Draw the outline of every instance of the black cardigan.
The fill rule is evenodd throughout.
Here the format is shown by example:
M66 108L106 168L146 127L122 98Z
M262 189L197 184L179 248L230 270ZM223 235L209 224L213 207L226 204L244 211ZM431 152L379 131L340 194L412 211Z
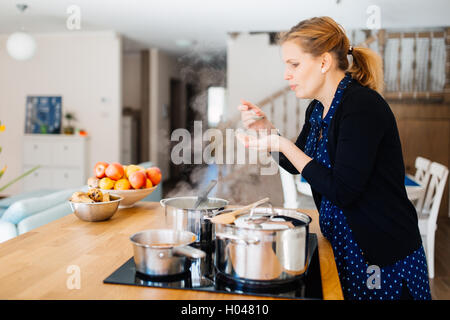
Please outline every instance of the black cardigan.
M362 86L354 80L348 86L330 124L327 147L333 169L331 170L312 159L303 169L302 176L310 184L316 206L319 210L322 195L343 210L354 237L362 251L367 263L377 265L381 267L391 265L407 256L420 247L422 243L418 225L418 219L414 206L408 199L404 183L405 172L399 135L394 115L385 100L375 91ZM307 108L305 123L295 144L303 151L310 129L309 119L315 104L314 100ZM300 174L297 170L282 153L279 153L279 165L292 174Z

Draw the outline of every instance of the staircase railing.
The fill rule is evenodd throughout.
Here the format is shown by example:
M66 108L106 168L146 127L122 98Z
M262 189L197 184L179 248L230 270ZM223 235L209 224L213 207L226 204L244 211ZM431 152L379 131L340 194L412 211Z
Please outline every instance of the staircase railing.
M385 98L391 100L412 100L421 101L426 100L441 101L448 100L449 88L450 66L450 28L443 28L430 31L410 32L386 32L384 42L385 79L386 85Z

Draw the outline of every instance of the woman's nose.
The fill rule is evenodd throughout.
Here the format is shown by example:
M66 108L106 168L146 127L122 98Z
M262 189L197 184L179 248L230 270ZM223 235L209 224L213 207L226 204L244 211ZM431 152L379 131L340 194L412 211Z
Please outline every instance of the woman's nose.
M284 78L285 80L289 80L293 77L292 76L288 71L287 69L284 74Z
M292 74L290 74L288 69L286 67L286 70L284 72L284 80L291 80L292 78Z

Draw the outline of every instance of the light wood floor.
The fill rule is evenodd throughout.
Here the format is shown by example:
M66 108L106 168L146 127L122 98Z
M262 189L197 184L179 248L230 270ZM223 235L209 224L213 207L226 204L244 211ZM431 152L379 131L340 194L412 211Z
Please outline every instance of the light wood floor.
M443 217L438 220L438 228L435 237L435 279L430 279L430 283L432 298L436 300L450 300L450 218L446 217Z

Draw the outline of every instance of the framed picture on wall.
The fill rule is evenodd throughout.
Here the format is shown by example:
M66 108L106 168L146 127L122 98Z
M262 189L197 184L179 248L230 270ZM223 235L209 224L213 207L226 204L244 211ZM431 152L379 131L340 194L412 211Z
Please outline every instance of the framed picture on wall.
M61 133L62 111L62 96L27 96L26 103L25 133L56 134Z

